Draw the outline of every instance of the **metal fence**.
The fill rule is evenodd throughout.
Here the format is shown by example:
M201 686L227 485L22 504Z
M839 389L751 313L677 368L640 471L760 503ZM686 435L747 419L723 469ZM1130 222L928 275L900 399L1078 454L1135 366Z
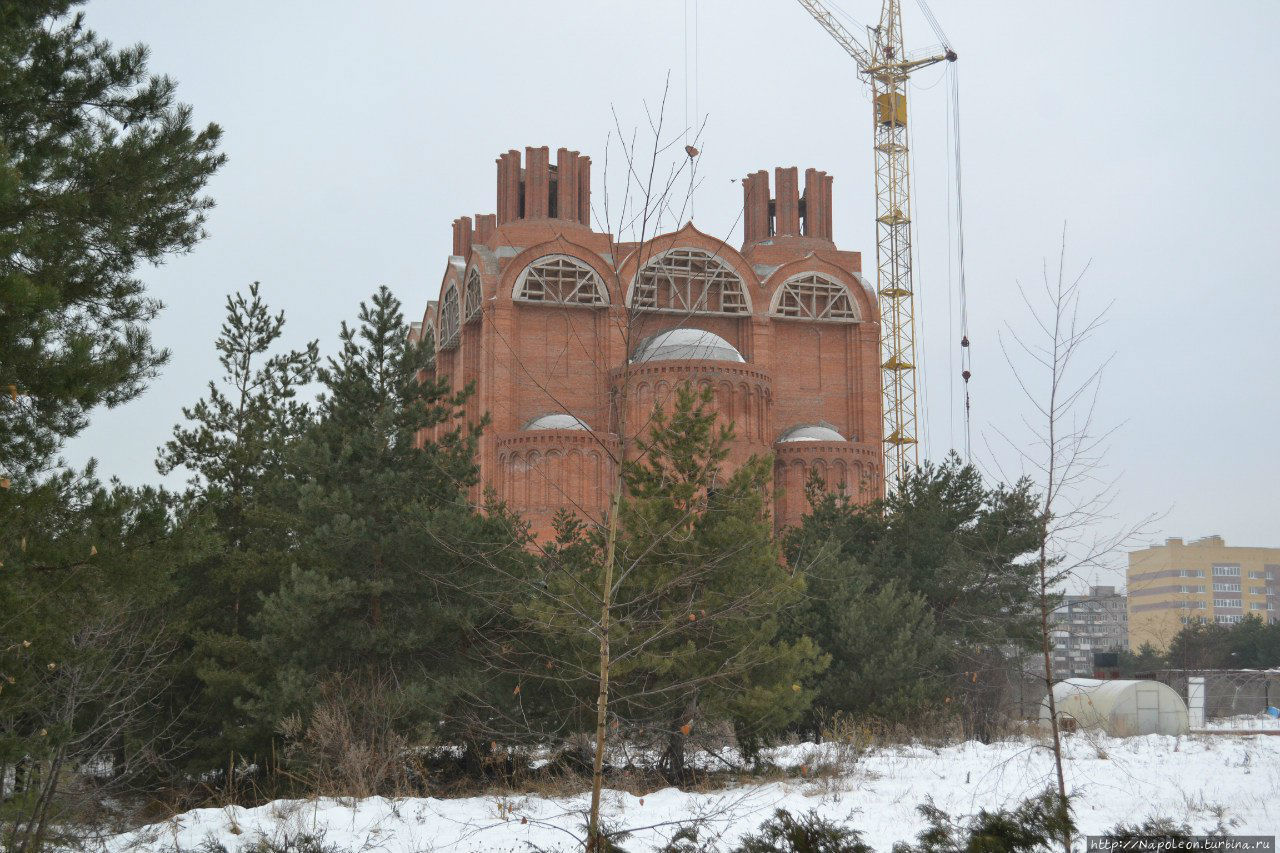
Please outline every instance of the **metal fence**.
M1222 719L1240 716L1253 716L1265 713L1268 707L1280 706L1280 670L1201 670L1167 669L1138 674L1134 677L1159 681L1171 687L1186 700L1188 696L1187 684L1190 677L1203 677L1205 688L1205 716L1207 720Z

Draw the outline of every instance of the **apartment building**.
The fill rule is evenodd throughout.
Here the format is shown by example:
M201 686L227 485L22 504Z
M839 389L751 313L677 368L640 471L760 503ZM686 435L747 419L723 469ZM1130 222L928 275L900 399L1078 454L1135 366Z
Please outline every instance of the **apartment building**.
M1085 595L1066 595L1063 602L1051 615L1051 637L1053 641L1053 667L1057 677L1090 676L1094 673L1093 656L1095 652L1118 651L1128 647L1128 618L1126 596L1117 592L1115 586L1092 586Z
M1129 553L1128 580L1128 629L1129 647L1136 652L1145 642L1164 651L1182 627L1193 622L1239 623L1246 615L1254 615L1268 622L1276 621L1277 587L1280 583L1280 548L1227 546L1222 536L1212 535L1186 543L1180 538L1168 538L1165 543Z

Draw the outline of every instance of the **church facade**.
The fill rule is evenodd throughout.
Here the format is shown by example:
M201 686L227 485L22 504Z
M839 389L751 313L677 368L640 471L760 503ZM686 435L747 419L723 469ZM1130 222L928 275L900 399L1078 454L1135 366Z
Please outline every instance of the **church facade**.
M779 526L795 523L807 507L804 484L815 472L828 487L863 502L883 496L882 425L878 319L874 290L862 275L860 253L837 249L831 239L831 177L820 171L789 168L757 172L744 178L744 243L739 249L690 225L634 243L622 243L591 228L590 159L573 151L526 148L497 158L497 213L460 218L453 223L453 247L438 292L411 334L435 349L435 371L458 388L475 383L466 418L490 417L479 450L480 489L489 488L530 521L538 535L547 535L556 511L568 507L590 521L602 520L624 441L644 434L655 407L669 404L680 383L711 389L718 416L735 427L730 468L754 454L774 457L774 515Z

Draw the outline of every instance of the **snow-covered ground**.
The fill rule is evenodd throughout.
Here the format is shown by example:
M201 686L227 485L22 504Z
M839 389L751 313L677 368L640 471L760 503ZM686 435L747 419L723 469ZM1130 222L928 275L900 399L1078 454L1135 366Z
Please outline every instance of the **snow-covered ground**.
M972 742L948 747L888 747L871 751L843 772L694 793L669 788L639 796L611 791L606 796L608 824L635 830L627 849L646 852L662 845L682 823L702 817L710 831L729 843L755 829L779 807L798 813L813 810L858 829L875 849L888 851L894 841L911 839L924 825L915 807L929 798L955 816L1007 805L1043 790L1051 781L1052 755L1037 741L1024 739L987 745ZM586 794L561 798L512 795L449 799L279 801L257 808L200 809L111 840L108 851L194 851L211 838L235 852L264 836L280 839L313 833L340 849L394 853L528 851L533 844L546 849L575 850L588 800ZM1080 831L1096 834L1122 821L1133 822L1156 814L1188 821L1197 831L1223 824L1236 833L1272 835L1280 828L1280 737L1218 735L1117 739L1085 733L1066 736L1067 778ZM825 748L803 744L768 751L774 763L812 772L835 759Z
M1280 720L1267 714L1251 714L1211 719L1206 722L1206 728L1212 730L1253 731L1268 730L1275 730L1280 731Z

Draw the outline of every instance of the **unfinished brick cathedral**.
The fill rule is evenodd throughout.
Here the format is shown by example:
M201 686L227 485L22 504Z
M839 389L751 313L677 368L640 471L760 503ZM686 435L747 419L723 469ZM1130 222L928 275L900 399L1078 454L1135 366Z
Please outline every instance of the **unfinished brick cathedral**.
M565 506L594 521L603 518L620 447L619 423L634 437L644 430L655 405L667 405L681 382L712 388L717 415L735 426L730 467L757 453L774 457L774 517L779 526L795 523L807 507L804 486L811 473L860 502L883 495L879 327L874 290L862 276L860 253L837 249L832 240L831 176L811 168L805 172L802 192L797 168L777 168L772 189L765 170L745 177L742 250L688 225L640 243L620 243L590 227L590 158L561 148L553 165L546 147L506 152L497 159L497 213L458 218L437 301L431 301L412 334L436 348L435 370L458 388L475 382L466 417L490 416L479 453L481 487L490 487L545 536L556 512Z

